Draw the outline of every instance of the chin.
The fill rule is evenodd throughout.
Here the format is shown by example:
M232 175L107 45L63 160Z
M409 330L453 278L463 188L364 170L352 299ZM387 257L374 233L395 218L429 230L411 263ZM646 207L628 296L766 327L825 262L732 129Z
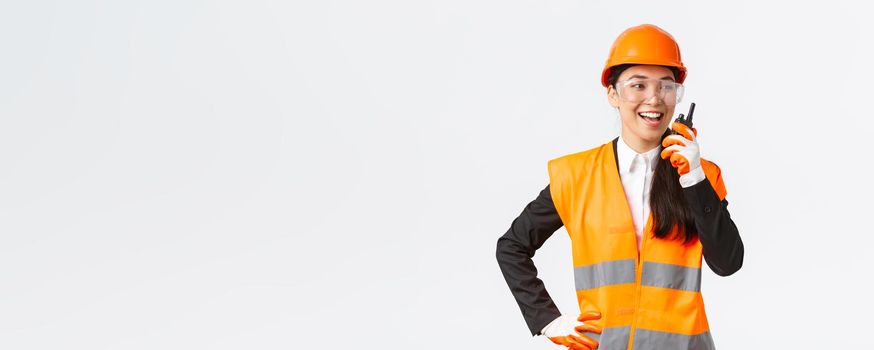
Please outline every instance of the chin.
M650 142L653 142L661 144L663 133L664 135L664 130L661 132L657 132L655 131L646 133L643 138L644 139Z
M645 134L649 137L657 137L661 136L662 133L663 135L663 132L659 130L646 130Z

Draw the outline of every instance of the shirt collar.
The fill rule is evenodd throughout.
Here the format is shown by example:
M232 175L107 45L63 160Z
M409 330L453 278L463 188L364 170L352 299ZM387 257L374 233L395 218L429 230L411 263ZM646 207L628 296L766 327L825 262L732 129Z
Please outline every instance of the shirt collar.
M637 155L642 156L650 165L650 171L654 170L658 160L661 147L660 145L644 153L639 154L630 147L620 135L619 140L617 143L617 155L619 168L621 172L630 172L634 160Z

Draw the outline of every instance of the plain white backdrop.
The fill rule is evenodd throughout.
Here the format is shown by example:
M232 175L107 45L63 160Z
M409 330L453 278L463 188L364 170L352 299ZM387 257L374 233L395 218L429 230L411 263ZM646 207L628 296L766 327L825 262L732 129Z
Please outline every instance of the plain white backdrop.
M747 247L743 270L725 279L705 270L702 289L714 338L718 349L870 348L871 224L872 57L870 9L856 1L781 2L507 1L2 1L0 10L0 349L561 349L542 337L532 337L495 261L495 243L526 204L547 184L546 161L596 146L618 135L618 120L598 80L611 43L624 28L653 22L675 35L689 70L686 99L677 112L696 102L695 120L703 156L721 165L728 190L729 208ZM563 313L576 313L569 240L563 228L534 257L542 279Z

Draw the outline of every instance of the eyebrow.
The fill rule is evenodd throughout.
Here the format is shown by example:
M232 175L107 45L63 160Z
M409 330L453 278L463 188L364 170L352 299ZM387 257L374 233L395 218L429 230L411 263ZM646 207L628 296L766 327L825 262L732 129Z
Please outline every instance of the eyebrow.
M628 78L628 80L633 79L642 78L640 79L645 79L649 78L645 75L639 74L635 74ZM662 80L669 80L674 81L674 78L670 76L665 76L660 79Z

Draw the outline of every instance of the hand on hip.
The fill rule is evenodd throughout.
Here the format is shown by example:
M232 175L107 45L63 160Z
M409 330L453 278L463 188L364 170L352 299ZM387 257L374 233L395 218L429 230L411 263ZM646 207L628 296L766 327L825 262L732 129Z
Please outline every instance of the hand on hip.
M601 317L600 313L594 312L588 312L575 317L571 315L563 315L554 320L544 328L541 333L549 338L553 343L565 346L573 350L592 350L598 347L599 343L582 332L601 333L601 328L591 324L586 324L585 321L600 319Z

